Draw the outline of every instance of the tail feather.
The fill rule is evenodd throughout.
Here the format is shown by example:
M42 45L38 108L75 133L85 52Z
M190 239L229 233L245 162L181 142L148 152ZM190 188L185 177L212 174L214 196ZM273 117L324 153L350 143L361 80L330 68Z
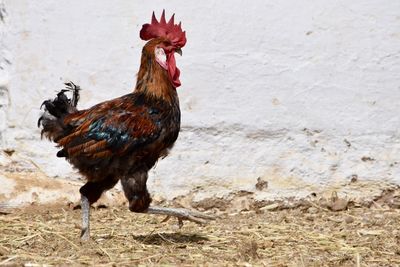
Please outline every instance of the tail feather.
M75 85L74 83L70 81L69 83L65 83L66 86L68 91L72 91L73 93L71 101L72 106L76 108L80 97L79 91L81 90L79 86Z
M66 115L71 114L77 112L77 105L79 100L79 96L80 87L71 82L65 83L66 89L61 90L53 100L47 100L43 102L40 108L44 107L44 112L40 117L38 121L38 127L42 129L41 134L42 138L44 136L51 140L56 141L68 134L68 125L65 125L63 121ZM72 98L70 99L64 94L69 91L72 91Z

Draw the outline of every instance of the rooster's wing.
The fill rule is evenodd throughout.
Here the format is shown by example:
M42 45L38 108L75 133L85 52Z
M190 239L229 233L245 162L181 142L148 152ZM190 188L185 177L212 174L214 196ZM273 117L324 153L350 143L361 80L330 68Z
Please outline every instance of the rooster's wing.
M102 103L87 110L81 111L70 115L65 118L65 124L72 128L68 135L57 141L57 143L64 148L56 155L68 157L84 157L87 159L96 159L105 158L113 156L121 156L142 146L151 143L159 137L162 126L162 122L160 118L160 110L154 107L135 101L129 95L124 97Z

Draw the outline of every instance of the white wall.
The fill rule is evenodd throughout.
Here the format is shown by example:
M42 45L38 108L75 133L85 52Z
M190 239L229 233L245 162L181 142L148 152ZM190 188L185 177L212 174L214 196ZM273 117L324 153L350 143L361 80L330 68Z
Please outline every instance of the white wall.
M55 150L48 141L39 141L39 132L36 128L39 106L44 99L52 97L62 86L62 82L72 80L84 89L80 105L84 107L130 92L134 86L143 42L138 34L142 24L149 22L153 9L159 14L164 7L168 16L175 11L177 19L182 21L188 40L183 57L177 59L180 68L182 85L178 90L181 102L183 128L174 150L168 158L160 162L152 174L150 184L151 190L168 197L187 192L196 187L198 191L221 194L234 190L253 190L257 176L269 181L268 196L298 196L349 180L351 175L358 175L359 180L383 180L400 184L400 136L399 132L400 88L400 1L345 0L335 1L238 1L84 1L53 1L5 0L5 24L0 21L2 37L0 65L5 68L0 74L0 104L8 103L0 111L0 119L7 115L7 129L1 121L2 147L14 147L19 155L30 158L47 173L53 176L74 177L68 164L54 156Z

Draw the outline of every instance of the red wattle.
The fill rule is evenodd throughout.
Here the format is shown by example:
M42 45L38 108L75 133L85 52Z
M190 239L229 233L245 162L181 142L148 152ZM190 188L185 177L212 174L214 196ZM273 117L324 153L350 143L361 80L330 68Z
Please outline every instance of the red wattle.
M168 75L169 73L170 78L172 83L175 88L179 87L181 84L180 79L179 81L180 71L176 66L176 61L174 56L174 52L167 54Z

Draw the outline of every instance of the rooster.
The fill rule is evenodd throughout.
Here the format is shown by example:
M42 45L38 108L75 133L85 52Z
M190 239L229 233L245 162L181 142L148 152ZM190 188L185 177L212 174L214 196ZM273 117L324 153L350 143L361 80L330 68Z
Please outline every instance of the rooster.
M120 179L125 196L129 202L129 208L131 212L161 214L178 217L180 227L183 220L190 220L201 224L214 217L201 213L187 210L150 206L152 200L147 188L148 171L152 168L160 157L165 157L176 141L180 130L180 112L178 96L176 90L181 84L179 79L180 71L176 66L175 53L182 55L182 48L186 43L186 32L182 31L181 24L174 24L174 14L167 23L164 10L159 22L156 18L154 12L150 24L144 24L140 32L140 39L148 41L142 49L141 62L134 91L121 97L100 103L88 109L81 110L77 109L80 87L71 82L66 84L66 89L59 92L54 100L47 100L42 104L44 111L38 122L38 126L42 128L41 135L56 143L60 149L56 157L63 157L77 169L85 178L87 182L80 188L82 216L82 229L81 236L82 240L88 240L90 236L89 224L90 212L90 205L98 200L104 191L112 189ZM72 97L68 98L65 93L72 90Z

